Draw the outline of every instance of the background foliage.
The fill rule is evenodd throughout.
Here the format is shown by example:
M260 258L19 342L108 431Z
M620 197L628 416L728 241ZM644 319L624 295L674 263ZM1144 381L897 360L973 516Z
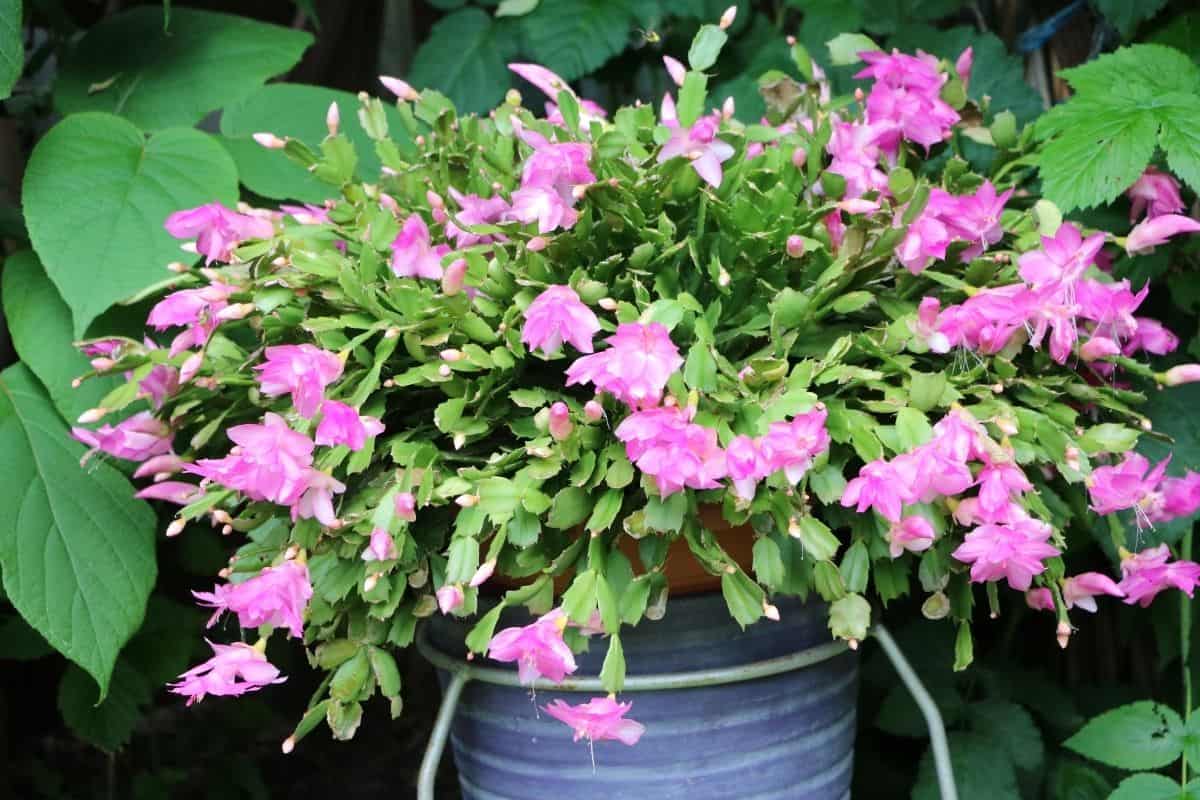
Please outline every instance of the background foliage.
M720 15L724 0L552 0L149 4L0 0L0 237L2 241L0 371L0 474L9 479L0 506L0 794L38 798L207 796L306 797L329 792L320 774L325 745L309 742L285 764L277 749L295 721L258 699L184 714L160 689L191 660L197 616L187 592L222 565L227 554L215 537L192 536L163 544L155 510L138 500L120 467L98 460L78 469L83 448L66 437L67 426L114 387L101 380L70 388L89 365L69 344L82 336L137 332L146 313L138 298L171 280L163 265L182 256L160 224L169 212L211 200L322 201L326 193L310 175L254 145L250 134L265 128L316 146L324 136L323 113L333 99L347 112L381 70L445 92L464 111L486 111L513 88L537 96L504 67L514 59L546 64L607 108L637 98L656 101L670 86L660 55L685 53L697 26ZM836 64L826 43L843 33L863 33L884 47L921 48L950 59L969 44L977 57L968 93L986 109L977 135L998 136L997 115L1007 110L1040 144L1006 167L1074 215L1120 231L1127 209L1119 195L1150 162L1173 171L1195 195L1200 176L1200 15L1184 1L964 2L956 0L742 0L729 44L713 69L713 96L734 96L740 119L755 120L765 109L758 89L791 63L785 35L793 35L829 73L836 94L853 91L852 67ZM921 610L900 600L889 609L889 620L932 688L950 725L962 795L977 798L1155 797L1168 777L1125 773L1167 767L1187 751L1196 763L1198 733L1175 676L1197 667L1186 658L1193 622L1184 604L1158 602L1151 631L1138 627L1122 607L1075 637L1065 656L1054 647L1050 621L1011 606L975 640L976 667L954 673L954 638L921 623ZM937 796L919 714L878 654L867 652L856 797ZM1187 243L1115 269L1136 282L1155 281L1154 309L1200 358L1198 245ZM403 731L375 725L358 746L330 757L361 760L342 794L372 796L410 779L436 697L430 691ZM1177 438L1177 459L1200 463L1199 391L1177 390L1156 401L1155 426ZM300 708L311 688L298 681L273 697L275 709ZM342 124L364 155L363 174L379 169L357 119ZM1101 530L1096 547L1071 557L1103 567L1109 536ZM416 661L405 666L406 681L432 686L432 676ZM1188 527L1176 524L1150 534L1177 543ZM1132 748L1140 731L1168 731Z

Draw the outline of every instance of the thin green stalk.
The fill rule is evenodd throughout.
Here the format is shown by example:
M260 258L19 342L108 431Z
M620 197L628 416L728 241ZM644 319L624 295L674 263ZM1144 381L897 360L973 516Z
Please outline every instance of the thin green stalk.
M1183 676L1183 695L1184 707L1183 712L1185 727L1190 719L1192 708L1192 683L1190 663L1191 606L1189 597L1181 593L1180 634L1181 665ZM1183 537L1180 548L1180 559L1191 560L1193 531L1190 527ZM1185 787L1188 782L1188 761L1186 748L1181 761L1181 785Z

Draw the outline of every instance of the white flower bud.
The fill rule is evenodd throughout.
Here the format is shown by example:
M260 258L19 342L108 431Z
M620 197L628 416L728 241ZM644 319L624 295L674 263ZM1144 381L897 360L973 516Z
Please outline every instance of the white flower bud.
M283 149L286 145L286 139L281 138L270 132L260 132L252 134L252 137L256 143L265 148L270 149Z

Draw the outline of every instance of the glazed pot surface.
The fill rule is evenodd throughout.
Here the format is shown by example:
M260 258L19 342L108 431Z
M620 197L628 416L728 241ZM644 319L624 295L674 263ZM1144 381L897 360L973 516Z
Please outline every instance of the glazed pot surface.
M536 695L519 688L467 682L455 719L451 739L465 800L526 800L561 797L573 800L615 800L625 798L708 800L838 800L849 796L855 724L857 660L849 651L808 667L761 679L693 689L621 694L620 701L634 703L628 716L646 725L646 732L635 747L605 740L594 745L595 769L587 741L573 742L571 729L540 709L557 698L578 705L594 695L538 689ZM671 598L664 619L621 631L629 676L730 667L787 655L829 641L825 605L778 598L781 622L762 621L742 631L731 619L719 593ZM437 618L431 624L431 643L440 650L461 657L467 624L452 618ZM578 656L577 676L599 674L607 644L598 638L588 652ZM517 610L500 627L529 621L523 610Z

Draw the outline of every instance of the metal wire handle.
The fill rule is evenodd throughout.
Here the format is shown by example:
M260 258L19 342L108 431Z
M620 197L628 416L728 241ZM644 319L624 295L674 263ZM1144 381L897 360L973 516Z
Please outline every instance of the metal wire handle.
M436 774L450 731L454 715L464 687L470 679L496 685L522 687L515 671L476 665L451 656L435 648L429 641L427 628L423 625L417 632L416 645L419 652L434 666L450 674L436 721L419 770L417 800L433 800ZM772 676L820 663L844 652L848 648L842 641L833 641L784 656L724 668L630 676L624 681L624 691L634 692L684 689L735 683ZM943 723L936 705L910 665L885 629L877 624L872 631L923 713L929 730L942 800L958 800ZM595 677L569 677L559 684L537 679L530 688L572 692L604 692L600 679Z

